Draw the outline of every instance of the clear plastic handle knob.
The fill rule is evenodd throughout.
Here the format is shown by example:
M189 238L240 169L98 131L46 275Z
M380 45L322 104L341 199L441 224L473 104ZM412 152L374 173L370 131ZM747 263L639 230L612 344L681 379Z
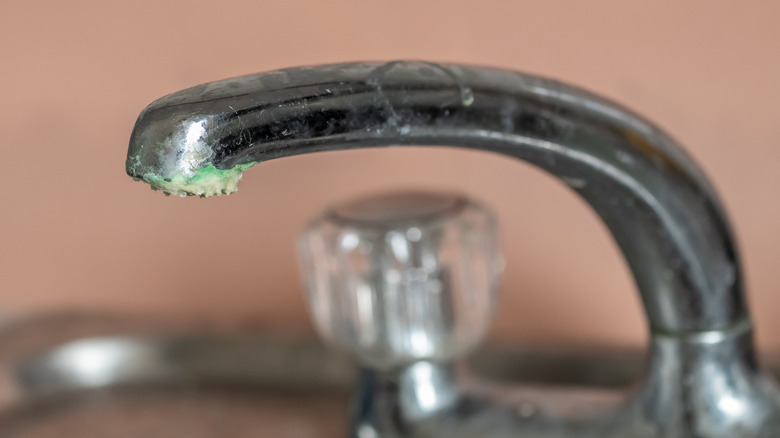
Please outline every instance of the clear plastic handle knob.
M461 196L414 192L391 194L360 200L330 209L309 224L300 237L299 246L301 261L311 312L318 330L330 342L353 353L364 365L385 369L402 366L421 360L446 361L465 354L482 339L493 317L503 261L498 249L496 221L493 214L480 205Z

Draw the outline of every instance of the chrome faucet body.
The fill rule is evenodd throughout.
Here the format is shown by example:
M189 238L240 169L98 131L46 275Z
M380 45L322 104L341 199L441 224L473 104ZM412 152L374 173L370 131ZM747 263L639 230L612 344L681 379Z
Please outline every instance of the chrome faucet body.
M625 393L495 387L473 380L458 362L422 360L390 370L365 369L356 400L352 436L359 437L575 437L780 437L780 404L775 386L757 365L738 255L726 219L713 188L696 165L674 141L654 125L622 107L584 91L557 82L510 71L420 62L344 64L290 69L218 81L178 92L153 102L140 115L132 135L126 166L128 174L172 193L210 194L230 191L247 166L272 159L319 151L402 145L461 147L495 152L529 162L557 177L579 194L605 222L631 269L647 315L651 334L647 372L643 381ZM201 193L195 188L205 168L232 179L228 184Z

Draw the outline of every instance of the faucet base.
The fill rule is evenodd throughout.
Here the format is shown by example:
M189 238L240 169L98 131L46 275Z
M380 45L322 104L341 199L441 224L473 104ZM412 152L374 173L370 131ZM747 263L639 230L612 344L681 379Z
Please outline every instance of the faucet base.
M648 371L642 384L629 393L608 390L492 387L469 375L464 364L440 364L420 362L392 373L363 371L357 398L351 438L471 437L500 438L512 436L531 437L655 438L686 437L728 438L743 437L780 437L780 402L774 382L761 372L753 359L750 325L742 324L733 329L679 337L656 334L651 339Z

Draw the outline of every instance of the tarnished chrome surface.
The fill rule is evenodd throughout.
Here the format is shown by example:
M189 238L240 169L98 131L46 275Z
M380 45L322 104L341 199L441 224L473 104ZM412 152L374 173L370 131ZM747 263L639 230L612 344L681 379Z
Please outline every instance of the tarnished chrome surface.
M202 322L128 318L117 315L56 315L28 320L0 330L0 438L56 438L69 435L84 438L139 438L182 436L207 438L236 437L256 437L259 430L275 436L309 438L344 437L347 427L350 388L357 382L358 372L352 361L308 336L269 333L261 328L216 327ZM633 352L600 350L598 355L570 349L565 351L515 346L493 347L472 356L471 367L492 380L540 385L561 384L577 387L620 387L641 372L641 356Z
M263 329L214 327L200 322L127 318L116 315L62 315L29 320L0 331L0 438L59 438L65 433L82 438L128 438L182 435L206 438L257 436L257 429L279 431L285 437L343 437L346 430L350 387L362 379L364 391L379 389L382 394L392 393L393 376L364 372L361 378L351 360L307 336L269 333ZM523 391L526 396L534 398L541 388L575 388L579 398L607 397L641 376L644 358L638 351L521 345L487 345L468 358L468 368L482 378L508 385L520 384L538 389ZM434 368L423 364L402 378L407 391L415 381L446 382ZM520 416L533 416L540 405L511 398L505 399L512 402ZM64 361L60 358L74 353L101 358L97 363L83 360ZM127 359L110 373L103 365L120 356ZM419 391L404 392L404 398L419 406ZM566 403L578 402L567 397Z
M28 320L0 330L0 438L52 438L66 436L85 438L159 438L185 436L193 438L256 437L259 429L270 435L304 438L344 436L347 422L348 388L354 380L355 368L345 357L331 352L309 337L277 334L252 328L218 327L196 321L127 318L120 315L61 315Z
M393 62L381 64L362 63L291 69L216 82L185 90L153 102L140 116L132 135L127 162L128 174L170 192L208 195L233 191L242 171L254 163L304 153L353 148L399 145L433 145L463 147L496 152L530 162L556 176L583 197L607 225L630 266L644 305L652 335L647 373L630 393L578 394L518 390L474 384L450 363L415 364L389 373L365 372L353 426L353 436L435 436L760 437L780 436L780 418L777 390L757 365L742 285L741 268L727 222L711 185L689 157L663 131L624 108L583 91L552 81L508 71L418 62ZM422 384L445 397L428 409L414 397Z

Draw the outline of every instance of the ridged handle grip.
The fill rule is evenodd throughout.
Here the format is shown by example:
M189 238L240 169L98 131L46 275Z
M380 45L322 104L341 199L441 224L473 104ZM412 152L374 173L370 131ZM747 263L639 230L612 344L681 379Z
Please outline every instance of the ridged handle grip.
M429 193L395 193L360 200L332 208L313 221L302 234L299 247L310 307L318 330L329 341L352 352L363 364L382 369L405 365L418 360L449 360L466 353L481 340L494 314L499 279L503 264L498 248L495 216L483 207L461 196Z

